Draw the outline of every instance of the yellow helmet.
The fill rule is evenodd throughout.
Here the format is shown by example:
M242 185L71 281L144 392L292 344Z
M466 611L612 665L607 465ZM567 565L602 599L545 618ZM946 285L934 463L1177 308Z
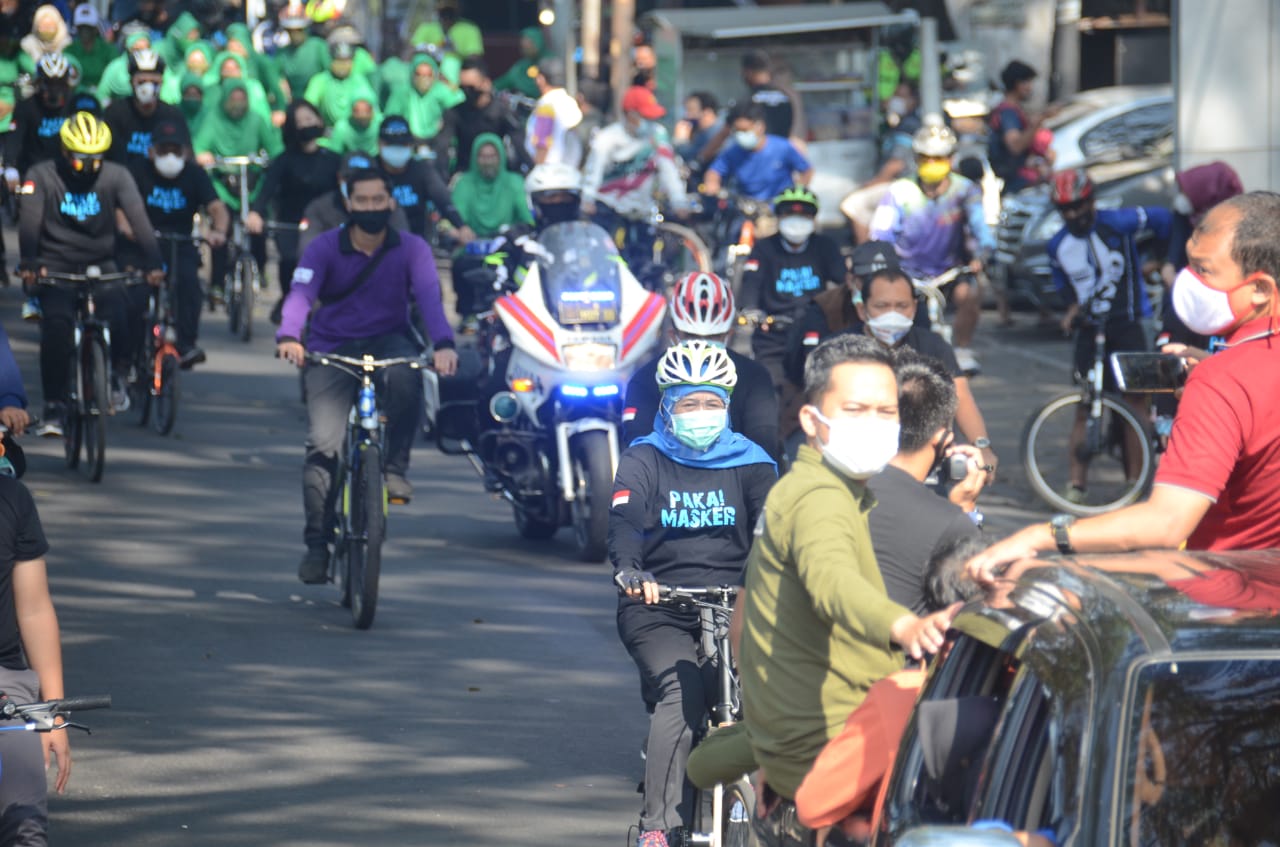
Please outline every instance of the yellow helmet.
M74 114L63 123L60 132L60 139L65 150L71 153L93 155L106 153L111 145L112 137L108 125L88 112L81 111Z

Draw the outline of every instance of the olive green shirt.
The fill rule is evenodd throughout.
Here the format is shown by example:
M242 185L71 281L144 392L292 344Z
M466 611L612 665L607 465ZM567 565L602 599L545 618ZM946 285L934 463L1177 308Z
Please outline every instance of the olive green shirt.
M793 468L774 486L766 501L761 529L747 562L745 614L739 661L745 721L756 757L773 789L791 799L824 745L837 734L872 684L903 667L903 656L890 643L891 624L912 612L888 599L872 547L866 516L876 502L864 484L837 473L812 447L802 446Z

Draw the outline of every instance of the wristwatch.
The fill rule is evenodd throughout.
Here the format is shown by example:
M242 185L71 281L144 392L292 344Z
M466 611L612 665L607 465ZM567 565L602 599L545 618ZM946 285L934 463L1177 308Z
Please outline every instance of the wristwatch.
M980 450L991 449L991 440L987 437L983 436L973 440L973 446Z
M1076 552L1070 542L1068 530L1077 520L1075 516L1068 514L1058 514L1052 518L1049 524L1058 551L1063 554L1072 554Z

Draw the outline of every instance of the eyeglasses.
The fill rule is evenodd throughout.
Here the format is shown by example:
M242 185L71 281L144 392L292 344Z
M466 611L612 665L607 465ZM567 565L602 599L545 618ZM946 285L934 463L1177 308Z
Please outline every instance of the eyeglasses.
M682 413L703 410L722 411L726 409L727 405L725 401L718 398L710 398L702 400L694 398L685 398L677 402L673 407L673 411L677 413Z

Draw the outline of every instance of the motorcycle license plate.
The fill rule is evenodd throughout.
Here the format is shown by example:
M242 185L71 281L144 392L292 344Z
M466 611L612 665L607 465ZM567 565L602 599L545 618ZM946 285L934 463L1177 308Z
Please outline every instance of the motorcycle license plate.
M607 324L618 323L618 309L616 303L608 301L602 302L570 302L560 301L558 311L558 322L563 326L570 326L586 324Z

